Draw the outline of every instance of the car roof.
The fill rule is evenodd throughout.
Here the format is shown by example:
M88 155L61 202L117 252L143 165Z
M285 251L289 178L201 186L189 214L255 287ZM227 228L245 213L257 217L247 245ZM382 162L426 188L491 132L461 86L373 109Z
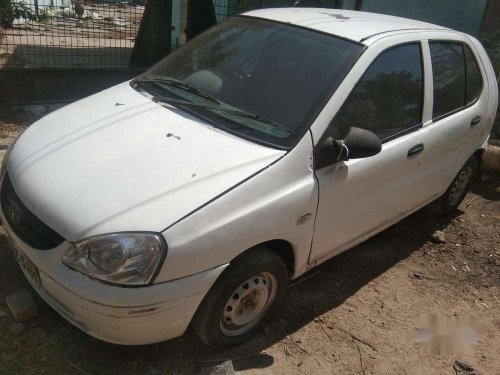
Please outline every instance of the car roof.
M449 29L433 24L400 17L385 15L381 14L347 10L319 8L295 8L280 8L260 9L244 13L245 16L257 17L291 24L316 30L338 36L355 41L361 42L373 36L385 33L404 30L449 30Z

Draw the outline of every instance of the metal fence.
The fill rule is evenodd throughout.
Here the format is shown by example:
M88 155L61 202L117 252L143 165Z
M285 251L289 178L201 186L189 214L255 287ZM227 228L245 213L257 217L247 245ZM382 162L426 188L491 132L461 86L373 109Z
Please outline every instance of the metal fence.
M147 0L0 0L0 70L51 69L104 69L119 70L129 68L130 59ZM269 7L283 7L296 5L301 2L305 5L322 6L326 8L352 8L356 0L212 0L213 8L217 22L244 11ZM171 47L175 48L185 41L184 25L189 0L171 0L173 10L171 24L173 30Z
M145 7L132 0L26 0L22 1L12 0L0 0L0 37L0 69L83 69L87 68L126 69Z

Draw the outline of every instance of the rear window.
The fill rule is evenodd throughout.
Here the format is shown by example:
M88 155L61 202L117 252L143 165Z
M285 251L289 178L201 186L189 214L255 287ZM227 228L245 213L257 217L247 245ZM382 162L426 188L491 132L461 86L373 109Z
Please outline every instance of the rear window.
M476 58L468 46L458 42L440 41L433 41L429 43L432 62L434 95L433 118L435 120L457 111L474 102L479 98L482 88L482 78Z
M430 48L432 61L433 77L434 97L433 118L438 118L456 110L464 106L465 102L465 67L462 43L438 42L430 42Z
M470 104L474 102L479 98L482 88L482 76L476 59L474 55L468 46L464 46L466 66L467 89L466 90L466 103Z

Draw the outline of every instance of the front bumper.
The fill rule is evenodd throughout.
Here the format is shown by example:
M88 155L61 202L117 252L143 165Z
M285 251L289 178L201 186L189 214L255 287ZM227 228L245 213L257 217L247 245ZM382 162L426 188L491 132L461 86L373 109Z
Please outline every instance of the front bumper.
M191 276L167 282L139 288L126 288L104 284L72 270L63 265L61 259L70 244L66 242L52 250L39 251L24 244L12 231L0 209L0 216L10 243L32 261L39 269L41 284L40 286L23 270L28 280L41 297L61 315L78 328L90 335L107 342L129 345L140 345L163 341L182 335L185 331L203 298L218 277L228 265L223 265Z

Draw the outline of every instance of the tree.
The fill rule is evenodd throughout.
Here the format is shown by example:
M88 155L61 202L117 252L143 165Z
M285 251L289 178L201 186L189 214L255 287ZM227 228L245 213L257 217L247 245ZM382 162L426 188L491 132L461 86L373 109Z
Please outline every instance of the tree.
M172 11L172 0L148 0L145 9L144 13L133 49L129 65L135 68L148 68L168 54L171 49Z
M35 12L27 5L23 2L14 2L11 0L0 0L0 26L4 28L12 28L15 20L22 18L26 20L33 21L40 20L46 17L46 13L38 14L38 1L35 1Z

